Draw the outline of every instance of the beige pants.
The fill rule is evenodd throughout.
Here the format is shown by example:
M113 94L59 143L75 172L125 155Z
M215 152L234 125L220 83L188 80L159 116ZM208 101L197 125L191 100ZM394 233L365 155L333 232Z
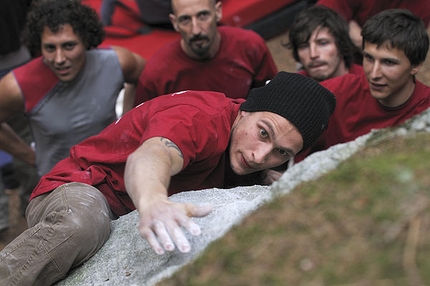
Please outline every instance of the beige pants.
M50 193L36 197L30 203L26 211L26 215L29 228L3 249L0 253L0 285L50 285L66 276L70 269L79 265L86 261L96 253L108 239L110 234L110 222L114 217L105 198L101 192L92 186L80 183L71 183L60 186Z

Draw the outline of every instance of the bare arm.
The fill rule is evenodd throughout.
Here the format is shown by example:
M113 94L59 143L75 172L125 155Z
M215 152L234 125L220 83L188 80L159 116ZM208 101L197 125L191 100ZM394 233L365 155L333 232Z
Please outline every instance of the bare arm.
M199 235L201 232L200 227L192 221L190 217L199 217L207 215L212 209L210 206L202 207L198 207L190 204L176 203L169 201L167 192L170 181L170 177L180 172L183 164L183 159L182 154L178 147L171 141L165 138L159 137L154 137L146 141L134 152L128 157L124 174L125 184L128 193L137 209L140 218L139 229L140 235L147 240L157 254L163 254L165 250L170 251L174 250L176 245L181 252L188 252L191 248L189 243L180 227L182 227L194 235Z
M9 73L0 80L0 149L25 162L30 165L35 166L35 154L31 147L24 142L5 121L18 112L24 112L24 101L19 87L12 73Z
M135 94L135 88L138 82L140 76L145 66L146 62L147 61L140 56L124 48L115 46L113 48L117 54L123 72L124 78L126 84L125 88L124 97L123 114L128 111L132 108L134 104Z
M125 86L124 90L123 109L123 114L130 110L134 107L135 93L136 87L134 84L130 84L126 83Z
M357 48L361 51L362 47L362 39L361 32L362 28L360 27L358 23L353 20L352 20L348 23L349 25L349 34L352 41Z

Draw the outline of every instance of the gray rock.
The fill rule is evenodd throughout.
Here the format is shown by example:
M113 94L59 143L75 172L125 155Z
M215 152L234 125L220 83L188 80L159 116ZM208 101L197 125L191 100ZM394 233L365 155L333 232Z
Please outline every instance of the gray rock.
M192 251L186 255L176 251L159 256L155 254L146 241L139 236L137 230L138 216L136 211L122 217L112 223L112 233L110 238L99 252L84 265L72 271L66 279L56 284L57 286L84 285L153 285L164 278L171 276L177 270L194 259L213 241L221 237L234 226L264 203L273 199L277 196L286 194L302 182L313 180L334 169L342 162L361 149L365 147L368 142L374 142L397 136L406 136L412 133L421 132L430 132L430 109L420 115L408 121L400 127L373 131L356 139L355 141L334 146L330 149L313 154L301 162L288 169L279 180L269 187L262 186L240 187L229 189L210 189L199 191L182 192L169 198L173 201L187 202L200 205L211 203L214 207L214 211L205 218L193 218L202 228L203 234L198 237L187 236L192 246Z
M72 271L68 278L56 284L59 285L153 285L162 278L170 276L173 272L193 259L206 248L208 244L224 235L231 227L239 222L271 197L270 187L256 186L229 189L210 189L199 191L184 192L170 197L171 201L192 203L197 205L212 204L215 208L207 217L193 219L201 226L203 232L201 236L194 237L186 233L187 237L192 245L192 251L186 255L176 251L159 256L155 253L146 241L140 237L137 230L138 220L138 215L136 211L130 213L112 222L112 233L110 238L99 252L84 265Z

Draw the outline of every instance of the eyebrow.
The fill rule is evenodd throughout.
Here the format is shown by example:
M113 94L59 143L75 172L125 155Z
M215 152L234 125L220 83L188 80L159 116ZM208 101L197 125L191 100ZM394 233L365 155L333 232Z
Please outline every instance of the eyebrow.
M78 44L78 41L76 40L67 40L69 41L61 42L59 45L61 46L73 44ZM49 43L49 42L47 43L42 43L43 46L55 46L58 44L54 43Z
M179 19L192 18L194 16L198 17L199 15L206 14L211 14L211 10L205 9L203 10L201 10L196 13L197 14L191 15L187 14L183 15L178 15L177 18Z
M264 119L260 120L268 127L272 136L272 137L276 137L276 135L273 128L272 124L268 121Z
M396 63L400 63L400 60L396 58L392 58L388 57L386 58L381 58L381 60L383 60L388 61L386 60Z
M317 37L316 36L315 41L322 41L323 40L328 41L332 41L332 38L325 36L320 36L322 37Z
M382 61L383 60L388 60L396 63L400 63L400 60L398 58L388 57L381 57L383 58L378 59ZM362 51L363 55L368 56L374 59L375 59L375 57L364 50Z

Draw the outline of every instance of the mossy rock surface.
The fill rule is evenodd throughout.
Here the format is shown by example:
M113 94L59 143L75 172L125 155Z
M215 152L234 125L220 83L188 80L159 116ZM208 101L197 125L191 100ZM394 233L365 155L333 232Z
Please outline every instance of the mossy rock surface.
M273 200L260 208L222 238L209 246L201 256L168 279L162 281L158 285L430 285L430 199L430 134L424 133L412 136L391 138L371 144L344 162L335 170L315 181L301 184L291 192Z

